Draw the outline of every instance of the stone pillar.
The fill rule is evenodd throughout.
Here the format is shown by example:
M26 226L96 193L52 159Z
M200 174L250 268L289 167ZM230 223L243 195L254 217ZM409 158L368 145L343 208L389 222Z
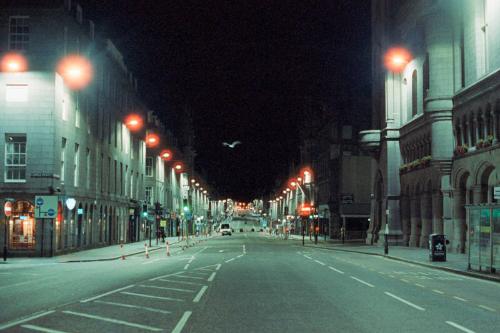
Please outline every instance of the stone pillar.
M415 247L419 244L420 232L420 198L416 196L410 197L410 211L411 213L410 218L411 228L409 240L409 247Z
M477 115L475 115L474 118L473 122L474 124L475 137L476 143L481 137L480 135L481 131L481 130L479 126L479 120Z
M432 208L433 216L432 229L434 233L443 234L444 230L443 221L443 197L440 190L438 190L432 193Z
M401 217L402 225L403 241L403 245L408 246L409 242L410 230L410 201L408 196L402 196L401 199Z
M453 217L454 225L453 229L454 231L453 237L450 241L450 249L454 252L459 253L463 253L464 249L465 241L465 220L464 209L463 205L465 202L465 193L459 190L455 190L457 191L453 191L454 215Z
M500 138L497 135L499 129L498 128L500 119L497 118L500 118L500 114L495 114L495 112L493 108L492 108L491 112L492 114L492 118L493 124L492 128L493 132L493 141L494 143L498 142Z
M466 144L465 139L464 126L462 126L462 121L460 121L459 124L460 132L460 136L461 144L462 146Z
M421 197L420 203L421 215L421 224L420 247L424 248L428 247L429 236L432 232L432 203L431 194L427 192L424 192Z
M472 137L473 123L470 121L466 121L467 127L467 134L466 132L467 139L467 143L470 148L472 145Z

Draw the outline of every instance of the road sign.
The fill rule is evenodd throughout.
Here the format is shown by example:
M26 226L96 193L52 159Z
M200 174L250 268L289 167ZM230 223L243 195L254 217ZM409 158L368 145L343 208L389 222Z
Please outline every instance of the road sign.
M58 207L58 196L36 196L35 199L36 206L35 209L35 218L56 218Z
M4 213L6 217L10 217L12 213L12 203L10 201L6 201L8 202L5 202L4 207Z
M496 186L495 188L494 186L494 199L496 200L500 200L500 186Z

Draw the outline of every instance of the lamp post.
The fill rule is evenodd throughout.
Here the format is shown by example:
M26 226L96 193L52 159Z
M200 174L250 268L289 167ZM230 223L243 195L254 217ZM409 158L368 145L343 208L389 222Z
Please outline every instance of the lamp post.
M388 255L389 251L388 240L389 231L389 227L387 223L386 222L384 233L384 254L387 255Z

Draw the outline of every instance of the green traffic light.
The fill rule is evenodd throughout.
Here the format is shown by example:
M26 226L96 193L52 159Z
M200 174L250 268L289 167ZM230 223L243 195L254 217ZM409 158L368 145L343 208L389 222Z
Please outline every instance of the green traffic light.
M183 208L184 212L189 212L189 207L185 206Z

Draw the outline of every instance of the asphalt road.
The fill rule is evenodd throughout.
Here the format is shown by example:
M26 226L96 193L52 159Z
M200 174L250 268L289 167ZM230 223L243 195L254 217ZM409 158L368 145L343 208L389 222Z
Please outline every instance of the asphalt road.
M120 261L57 264L43 259L27 261L26 265L0 266L0 330L11 332L297 332L497 332L500 325L500 284L471 278L391 260L360 254L301 247L300 242L273 239L260 233L236 234L232 236L216 237L168 257L163 251L153 252L147 260L142 254Z

